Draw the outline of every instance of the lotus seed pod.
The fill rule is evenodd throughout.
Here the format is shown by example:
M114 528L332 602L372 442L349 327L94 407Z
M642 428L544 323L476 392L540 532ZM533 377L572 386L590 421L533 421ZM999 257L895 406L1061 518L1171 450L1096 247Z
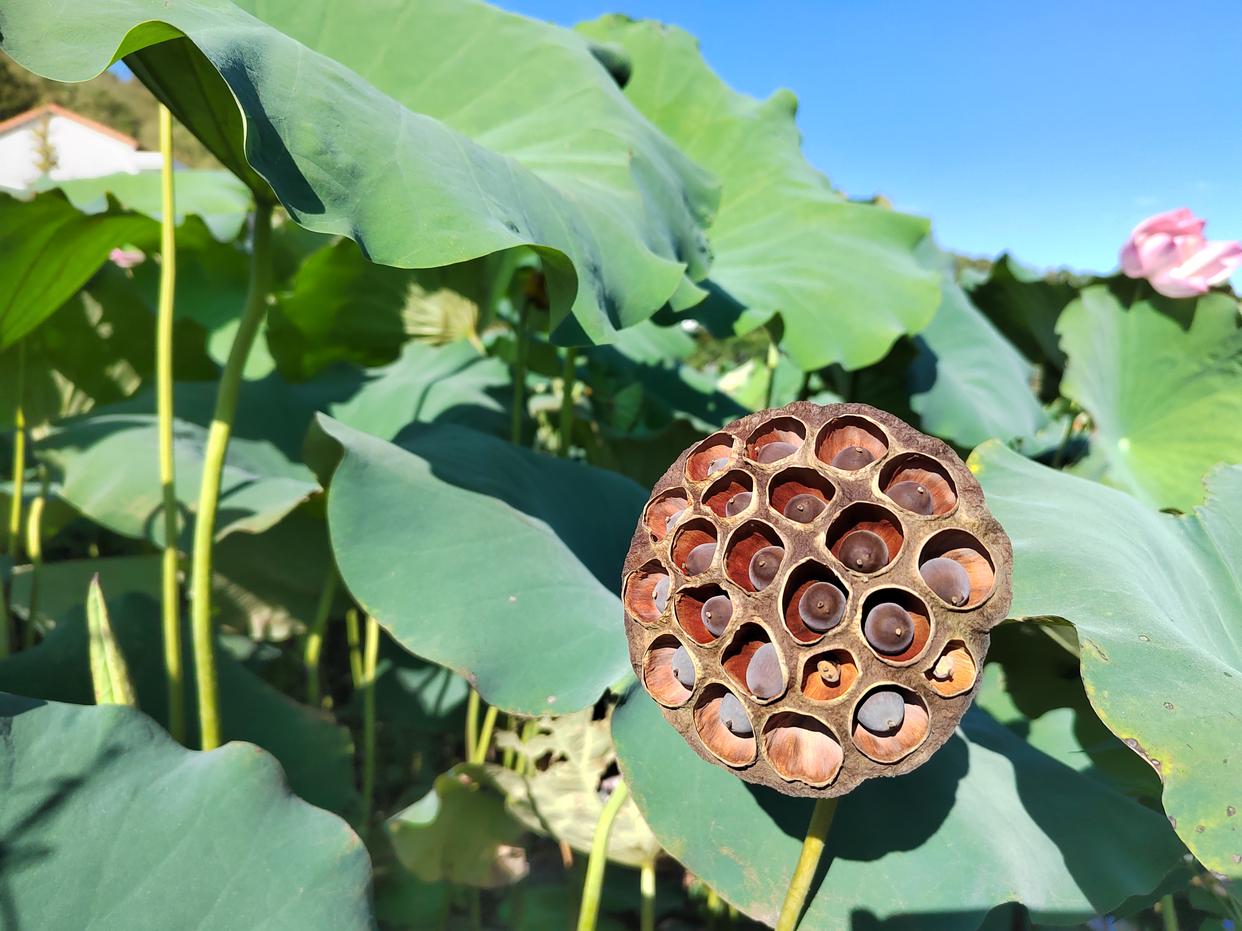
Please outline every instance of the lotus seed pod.
M783 511L783 516L801 523L808 523L814 520L827 506L823 500L814 494L797 494L788 501Z
M751 558L748 569L749 578L756 591L761 591L771 584L777 573L784 555L784 551L780 546L765 546L757 551Z
M1006 616L1011 595L1012 550L1003 530L989 512L975 476L948 446L867 405L798 403L748 415L693 443L655 484L641 514L623 570L624 624L639 686L651 692L661 713L699 756L743 779L790 795L812 797L843 796L870 779L907 773L924 763L951 738L980 685L992 628Z
M880 690L869 695L859 707L857 714L859 723L874 734L881 736L888 736L899 730L905 718L905 702L899 693L889 690Z
M904 481L892 485L887 491L888 497L900 506L914 513L922 515L929 515L933 513L934 503L932 496L925 486L913 481Z
M696 546L687 554L683 568L687 575L697 575L706 571L713 561L716 548L716 543L708 542Z
M869 644L878 652L889 655L899 654L907 650L913 641L915 630L914 620L909 613L899 605L892 603L881 603L871 608L866 617L864 624L864 634Z
M751 693L760 699L770 699L781 693L784 687L783 675L776 647L771 643L765 643L754 652L746 669L746 684Z
M752 494L749 492L740 492L730 498L725 507L726 516L734 516L745 510L749 505L752 499Z
M732 603L727 595L720 594L711 597L703 603L700 614L703 624L712 635L718 637L724 633L732 617Z
M871 531L857 530L848 534L842 542L840 550L840 560L850 568L863 573L873 573L889 563L890 556L887 545L881 537Z
M719 709L719 717L722 724L735 736L751 736L753 732L753 726L741 702L733 695L729 693L722 698Z
M964 605L970 595L971 585L968 573L957 561L943 557L937 557L926 562L920 568L921 575L929 587L942 599L952 605L959 606Z
M849 471L855 471L863 468L875 460L874 453L862 446L850 446L843 449L833 458L831 465L836 468Z
M756 461L765 464L774 462L787 457L797 452L798 446L792 443L783 441L774 441L761 446L754 457Z
M807 628L817 633L824 633L836 627L840 622L845 609L846 599L840 590L830 583L818 582L812 585L804 592L799 601L798 608L799 617Z
M688 689L693 689L696 679L695 667L692 659L685 646L679 646L672 656L671 663L674 676L681 685Z

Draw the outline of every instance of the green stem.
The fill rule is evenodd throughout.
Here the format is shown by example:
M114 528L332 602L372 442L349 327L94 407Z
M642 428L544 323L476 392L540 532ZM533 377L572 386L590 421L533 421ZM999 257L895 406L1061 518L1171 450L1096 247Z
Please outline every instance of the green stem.
M503 751L502 760L503 767L507 769L515 769L515 750L510 746ZM505 725L506 730L516 734L517 730L517 719L512 715L506 714Z
M562 378L562 392L560 412L558 456L569 457L574 421L574 404L573 393L576 374L576 351L567 347L564 351Z
M27 621L23 637L23 649L34 646L42 570L42 521L47 493L47 478L45 470L40 466L40 491L31 504L26 523L26 552L31 565L30 580L30 590Z
M618 781L615 788L605 804L597 823L588 860L577 927L577 931L594 931L597 921L604 873L607 860L607 843L615 819L628 794L628 787L624 781Z
M465 759L470 762L474 757L479 723L480 709L480 698L476 690L471 686L468 696L465 729Z
M837 807L837 798L821 798L816 801L797 865L788 887L776 926L774 931L794 931L797 927L825 845L825 841Z
M714 888L708 887L707 892L706 906L709 917L709 922L708 926L711 931L715 931L719 928L720 918L723 910L719 895Z
M483 931L482 916L482 900L481 891L476 887L472 887L469 892L469 910L471 926L471 931Z
M376 722L375 703L375 686L379 639L379 626L374 617L368 615L366 623L366 640L364 666L365 688L363 695L363 773L361 830L364 837L369 825L373 802L375 775Z
M515 354L512 377L513 385L513 396L511 426L511 442L521 446L523 417L525 410L525 387L527 367L529 306L526 301L522 301L519 307L518 321L515 336Z
M641 898L640 931L655 931L655 901L656 885L655 862L653 857L641 864L640 873L640 892Z
M1173 894L1168 894L1162 897L1160 910L1163 923L1164 931L1180 931L1180 927L1176 911L1176 906Z
M255 209L249 289L244 310L220 380L213 417L204 451L202 477L194 527L191 584L192 601L191 623L202 750L214 749L220 742L218 686L214 648L211 595L213 545L222 474L246 362L265 315L271 278L271 204L259 201Z
M485 762L496 722L498 710L495 706L488 706L483 718L483 722L474 745L474 751L470 758L470 762L478 764Z
M323 638L336 590L337 576L334 568L330 568L324 582L312 621L306 633L303 656L307 691L307 705L318 708L321 704L320 661Z
M355 692L360 691L364 686L364 669L362 656L361 639L357 609L351 608L346 613L346 632L352 685Z
M765 400L765 408L772 408L775 397L775 384L777 368L779 364L780 356L779 349L775 340L770 337L766 358L767 382Z
M178 570L178 515L173 448L173 336L176 269L175 234L175 206L172 143L172 115L162 103L159 107L159 136L162 159L161 184L161 252L156 337L156 386L159 476L162 492L163 543L161 573L162 629L169 716L169 734L179 742L185 742L185 717Z
M12 495L10 505L8 533L9 554L14 563L18 562L21 548L22 510L23 504L26 443L26 428L24 408L25 341L18 343L17 399L14 414L14 440L12 466Z

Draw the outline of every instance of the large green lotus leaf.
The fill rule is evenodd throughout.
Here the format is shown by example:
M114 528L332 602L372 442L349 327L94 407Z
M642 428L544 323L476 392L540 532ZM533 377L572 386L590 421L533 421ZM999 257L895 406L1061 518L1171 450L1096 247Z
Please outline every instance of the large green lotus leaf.
M117 55L127 55L137 74L231 167L237 168L244 133L244 156L298 222L318 231L350 236L376 262L404 267L441 266L524 245L535 246L545 257L556 324L572 309L580 329L597 341L650 315L683 286L684 272L695 278L705 275L709 254L701 228L716 204L716 184L628 103L582 36L475 2L371 0L362 3L196 0L170 6L159 0L123 0L105 5L79 0L50 9L37 0L21 0L5 7L2 48L20 64L56 80L80 81L102 72Z
M188 215L200 216L217 239L232 240L238 236L252 205L252 198L245 184L231 173L218 170L178 169L174 173L176 223L180 225ZM109 195L127 209L159 220L162 215L161 171L143 171L54 181L46 178L40 185L41 189L60 189L75 207L84 212L93 214L107 211Z
M123 399L138 391L153 373L155 362L155 319L153 307L147 305L127 273L107 262L87 284L22 340L20 345L0 351L0 423L10 424L20 395L27 424L35 427ZM179 320L174 331L174 369L187 379L211 378L217 369L205 355L203 336L191 322ZM18 362L24 352L24 365Z
M779 314L784 325L782 347L801 368L810 371L836 362L852 370L880 360L898 337L921 330L933 317L939 298L936 276L918 263L914 247L929 233L928 221L875 206L848 202L803 158L795 120L796 100L789 91L779 91L766 101L758 101L728 88L703 60L694 38L680 29L611 15L579 27L587 36L620 44L630 56L633 71L624 93L656 124L723 181L719 213L711 228L712 282L745 309L733 326L742 333Z
M941 281L941 303L930 324L914 338L918 353L910 369L911 407L919 415L922 429L969 449L990 438L1012 441L1032 438L1049 421L1033 389L1035 369L974 304L946 269Z
M524 741L513 731L500 731L497 736L498 745L531 762L524 774L498 766L489 766L489 772L506 793L510 812L532 831L550 836L585 854L591 851L595 829L607 799L600 792L606 772L616 761L607 719L594 719L593 708L567 715L539 720L536 732ZM622 804L607 840L607 859L636 868L654 859L661 849L631 797Z
M324 713L296 703L255 676L220 647L217 652L223 738L248 741L263 747L282 763L293 790L313 804L341 813L352 813L358 801L353 781L353 745L348 731ZM106 596L111 624L133 679L140 709L167 726L167 689L163 663L159 593L160 566L157 556L91 561ZM84 605L86 586L79 588L79 601L56 618L57 623L40 644L0 661L0 686L2 690L49 700L88 704L94 701L90 675ZM198 743L196 696L188 624L183 634L187 728L187 741L192 747ZM51 573L46 581L81 584L89 568L77 562L62 573ZM71 599L62 592L54 595L50 584L44 586L48 596L65 603Z
M1014 543L1014 617L1057 617L1075 624L1081 644L1082 674L1094 711L1114 733L1153 764L1164 783L1163 807L1187 846L1209 869L1242 877L1242 783L1237 777L1237 750L1242 744L1242 637L1238 624L1242 603L1237 565L1242 561L1242 466L1221 469L1208 480L1208 503L1187 516L1166 515L1124 493L1038 465L992 442L976 450L971 463L987 494L989 504Z
M5 748L0 790L0 836L4 837L4 883L0 895L0 914L5 928L124 928L128 931L164 931L171 928L360 929L373 927L369 904L370 864L363 844L344 822L290 795L278 766L267 754L247 744L232 744L206 754L183 749L141 712L116 706L84 707L0 694L0 726Z
M511 884L525 877L528 868L523 850L517 846L524 832L522 827L506 810L504 796L486 769L480 765L460 764L436 778L432 789L425 796L385 821L385 830L402 865L423 882L444 882L492 889Z
M152 235L158 229L151 219L130 213L111 212L92 215L80 213L61 193L47 192L25 201L0 193L0 350L11 345L31 331L66 302L107 261L111 250L132 240Z
M1219 462L1242 463L1242 340L1238 302L1226 294L1211 294L1192 301L1175 302L1152 296L1124 307L1106 286L1088 287L1061 315L1056 329L1068 359L1060 391L1090 413L1094 427L1090 455L1080 468L1156 507L1187 511L1203 500L1203 476Z
M588 707L629 668L617 593L624 555L645 496L637 485L617 474L531 452L487 435L452 425L433 425L408 431L397 446L322 416L317 419L321 447L340 457L328 493L328 520L337 565L350 592L406 649L467 676L487 701L511 712L533 715Z
M883 927L966 931L978 927L991 909L1013 900L1027 905L1035 921L1068 924L1111 909L1131 894L1151 890L1177 862L1183 850L1162 817L1038 751L980 711L970 711L957 735L923 766L905 777L873 780L840 800L827 845L828 871L812 893L802 926L809 928ZM704 762L667 723L646 693L634 686L613 715L613 735L622 772L652 830L668 852L736 907L760 921L774 923L797 858L814 803L744 783L723 768Z

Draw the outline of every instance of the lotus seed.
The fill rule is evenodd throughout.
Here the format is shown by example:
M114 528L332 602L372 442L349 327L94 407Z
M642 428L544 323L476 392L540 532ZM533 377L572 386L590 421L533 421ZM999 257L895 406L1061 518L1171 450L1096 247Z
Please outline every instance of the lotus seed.
M666 575L660 575L652 589L652 602L658 613L662 615L667 607L670 589L670 578Z
M849 471L855 471L863 468L875 460L874 454L863 446L853 445L845 448L838 452L831 462L832 467Z
M706 600L701 607L701 619L704 625L711 634L717 637L723 634L728 625L732 615L732 604L727 595L719 594Z
M778 655L775 645L769 642L762 645L754 652L746 669L746 684L751 693L760 699L770 699L780 694L783 689L784 683Z
M753 727L741 702L729 692L722 699L719 706L719 718L722 724L735 736L746 737L753 735Z
M678 510L667 517L665 524L665 534L667 535L689 510L689 507L683 507Z
M815 519L826 507L825 502L817 496L809 493L794 495L787 503L783 511L783 515L788 518L803 523L808 523Z
M817 664L817 671L822 681L830 687L835 687L840 683L841 677L840 666L832 661L825 659L820 659Z
M784 441L773 441L757 448L754 458L758 463L771 463L787 457L796 452L798 448L796 444Z
M775 578L785 551L779 546L765 546L756 552L751 559L748 571L750 582L756 591L761 591L769 585Z
M671 661L672 672L676 680L686 689L693 689L696 679L696 674L693 662L688 652L684 646L680 646L674 651Z
M889 563L890 555L885 541L875 533L865 530L855 530L847 535L841 544L839 552L841 561L847 566L860 572L868 573L875 572Z
M689 575L696 575L708 570L713 560L716 547L715 542L707 542L697 545L690 550L685 559L683 569Z
M835 586L826 582L816 582L806 589L799 601L798 612L800 618L807 628L817 633L823 633L834 628L839 624L844 612L846 601L844 594Z
M931 495L924 485L911 481L904 481L892 485L886 492L889 498L903 508L917 514L924 515L931 515L935 506Z
M750 504L752 497L751 492L739 492L730 498L725 507L725 512L726 516L734 516L745 510Z
M961 564L946 557L937 557L926 562L920 568L920 572L925 582L938 596L951 605L958 606L965 604L970 595L971 587L969 575Z
M730 460L729 456L724 456L715 459L710 462L707 468L707 475L710 476L719 473L727 468Z
M890 690L876 691L868 696L859 707L857 714L857 720L865 729L878 736L890 736L898 731L904 721L904 700L898 693Z
M913 641L915 628L913 617L902 606L892 603L881 603L870 609L864 623L864 634L868 642L876 651L886 655L899 654L909 648Z

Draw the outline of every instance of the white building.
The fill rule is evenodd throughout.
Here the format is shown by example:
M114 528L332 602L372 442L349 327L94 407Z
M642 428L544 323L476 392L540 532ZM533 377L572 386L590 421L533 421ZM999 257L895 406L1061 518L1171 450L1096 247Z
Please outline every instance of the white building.
M0 187L19 190L26 189L45 176L55 181L94 177L160 168L160 153L140 150L137 140L55 104L46 104L0 122Z

